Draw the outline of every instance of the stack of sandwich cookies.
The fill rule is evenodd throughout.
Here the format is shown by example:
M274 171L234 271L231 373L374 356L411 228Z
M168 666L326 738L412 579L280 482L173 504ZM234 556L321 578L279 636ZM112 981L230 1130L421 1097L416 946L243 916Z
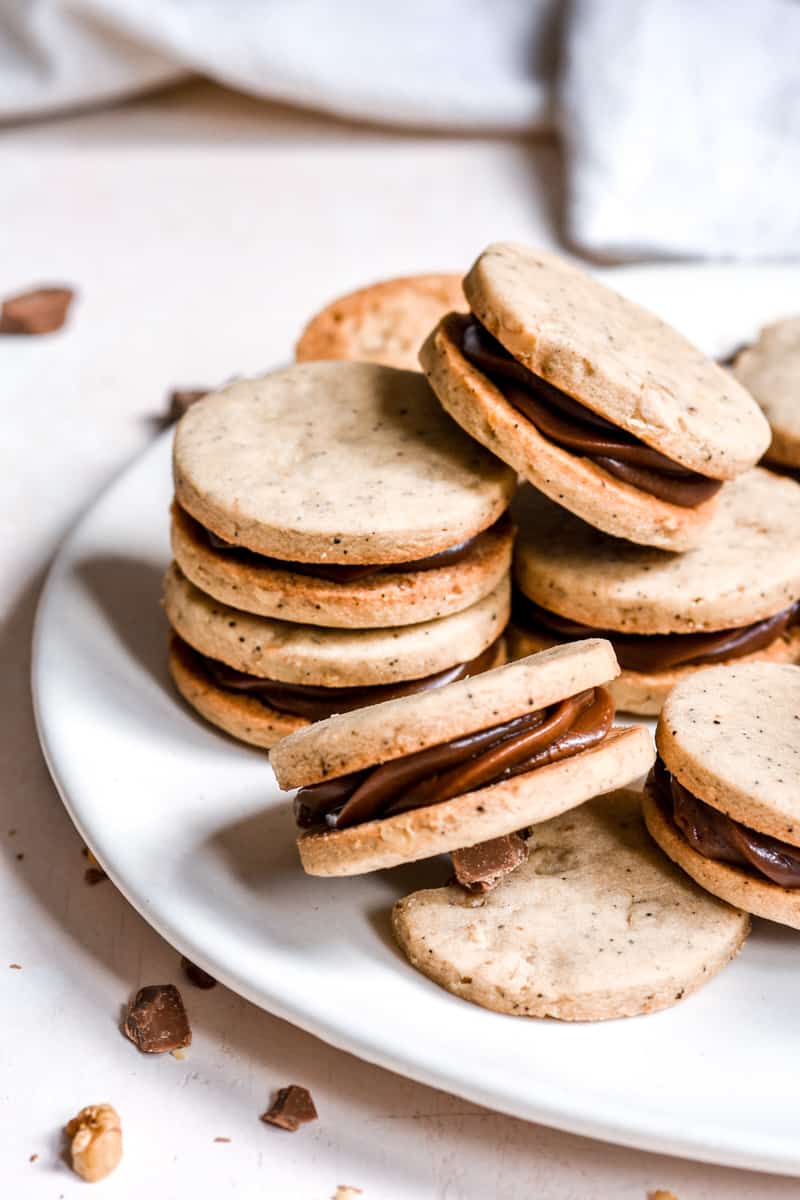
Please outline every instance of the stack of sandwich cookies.
M724 662L751 660L800 663L800 486L759 468L726 485L702 546L677 557L609 537L568 514L530 487L520 489L512 509L518 529L514 563L515 590L512 624L507 636L510 657L522 657L555 643L592 636L605 636L612 642L623 672L610 686L620 710L657 715L672 686L704 666Z
M567 645L426 693L407 696L347 714L337 715L287 737L275 747L270 758L280 786L299 789L294 810L301 831L298 842L303 869L314 875L355 875L506 837L643 775L653 761L652 740L644 727L614 728L612 703L605 686L619 671L610 644L598 639Z
M332 363L303 364L261 379L237 383L192 407L177 428L174 449L175 502L172 523L174 562L165 581L165 608L176 637L169 657L174 680L187 701L211 721L244 740L264 747L311 720L405 692L433 687L503 661L502 633L509 614L509 570L513 534L506 510L517 482L511 470L463 434L437 405L421 375L368 364Z
M463 283L471 315L447 315L423 346L419 358L441 403L464 428L554 501L608 534L678 552L699 544L713 515L723 481L735 478L758 460L769 443L769 429L757 405L740 384L665 323L557 257L514 244L497 243L481 254Z
M800 930L800 667L753 663L708 669L682 682L667 699L657 730L658 759L646 786L645 817L651 834L666 853L707 891L750 913Z
M764 458L765 465L782 473L790 473L800 480L800 317L793 317L777 322L762 329L755 344L740 351L734 358L733 374L752 394L762 409L771 427L772 440Z

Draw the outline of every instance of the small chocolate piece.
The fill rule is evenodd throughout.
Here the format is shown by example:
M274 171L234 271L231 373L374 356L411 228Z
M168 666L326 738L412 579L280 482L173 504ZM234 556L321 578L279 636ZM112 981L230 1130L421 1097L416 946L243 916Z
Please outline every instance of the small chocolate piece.
M526 842L516 833L498 837L471 847L454 851L451 855L457 881L467 892L484 893L494 889L502 879L528 859L528 848Z
M171 390L168 396L168 406L164 420L165 426L177 422L192 405L206 396L213 389L205 388L185 388Z
M213 977L184 956L181 957L181 966L190 982L195 986L206 991L216 986L217 981Z
M59 330L65 322L69 307L74 297L74 290L65 287L51 286L36 289L10 297L3 301L0 313L0 333L20 335L42 335Z
M85 882L90 886L94 886L108 878L105 872L99 867L90 866L85 870L84 875Z
M128 1008L123 1029L127 1037L144 1053L163 1053L190 1045L192 1038L188 1017L179 990L172 984L148 986L140 989Z
M290 1085L279 1090L270 1108L259 1118L264 1122L292 1132L297 1131L300 1126L317 1119L318 1115L310 1092L304 1087L297 1085Z

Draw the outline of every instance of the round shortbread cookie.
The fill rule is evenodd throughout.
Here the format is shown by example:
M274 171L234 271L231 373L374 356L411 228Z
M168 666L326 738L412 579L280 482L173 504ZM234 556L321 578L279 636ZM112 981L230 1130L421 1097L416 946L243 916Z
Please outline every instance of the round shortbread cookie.
M427 693L396 699L353 713L333 716L285 740L272 763L280 786L285 789L308 785L393 760L546 707L595 686L605 685L619 670L609 642L595 639L560 646L546 652Z
M416 370L419 347L429 332L447 312L466 309L460 276L453 274L428 274L390 279L363 288L336 299L311 318L302 333L295 350L297 360L346 359L373 362L398 368Z
M244 613L204 594L172 564L165 577L163 602L170 625L193 648L236 669L261 678L319 686L362 686L425 677L476 657L503 633L510 610L510 587L507 577L486 597L459 613L411 626L371 630L327 629Z
M290 621L328 627L379 628L418 623L449 615L470 606L495 588L510 570L514 528L504 520L481 533L463 560L425 571L385 572L347 583L332 582L253 560L243 562L211 546L197 523L175 504L172 514L171 535L173 554L183 573L204 592L244 611Z
M650 841L642 820L638 793L618 790L537 826L528 840L530 857L491 892L477 899L455 885L421 891L396 902L392 925L398 944L416 968L455 995L500 1013L575 1021L612 1019L656 1011L670 1006L706 983L737 954L750 930L749 917L703 892L665 858Z
M297 842L303 869L311 875L346 876L392 867L483 842L547 820L579 805L594 796L633 782L648 770L654 759L652 737L642 725L612 730L601 743L574 756L433 805L339 830L301 833Z
M658 716L667 697L677 684L690 675L705 668L702 664L677 667L658 672L642 672L621 668L619 676L607 685L619 711L645 716ZM751 662L770 662L800 664L800 628L794 627L765 647L751 654L729 661L729 665ZM516 626L511 623L505 634L510 661L529 656L557 644L555 640Z
M800 467L800 317L792 317L767 326L762 329L756 343L740 352L734 361L733 374L752 394L766 416L772 430L772 440L765 456L771 461L788 467Z
M219 688L209 678L191 648L177 638L171 638L167 663L176 688L187 703L209 722L239 740L267 750L283 737L309 724L304 718L276 711L253 697Z
M520 590L538 605L577 622L630 634L685 633L740 627L773 616L800 598L800 484L758 468L727 484L719 497L718 509L700 547L677 557L605 536L567 514L531 488L521 488L513 508L518 531L515 549L514 575Z
M655 797L648 782L645 791L643 810L648 830L661 849L699 885L711 894L753 915L800 929L800 889L787 889L727 863L712 860L702 855L692 847L665 813Z
M431 334L420 350L420 363L444 409L470 435L562 507L609 534L635 542L674 551L688 550L700 542L719 502L718 494L692 509L665 502L611 476L590 460L564 449L548 439L508 401L497 386L463 356L458 342L463 319L452 316L446 317Z
M727 372L666 323L557 255L513 243L494 243L481 254L464 280L464 291L472 311L511 354L540 377L681 465L711 478L730 479L755 464L770 443L767 423L749 393Z
M495 522L508 505L517 483L513 471L467 437L442 411L421 374L364 363L322 362L297 365L258 379L238 382L192 406L180 421L175 434L173 466L177 502L201 524L227 541L284 561L373 564L411 561L437 553L476 535Z
M669 770L692 795L748 827L794 846L800 846L800 666L769 663L750 663L708 667L683 680L668 696L658 724L656 738L659 754Z

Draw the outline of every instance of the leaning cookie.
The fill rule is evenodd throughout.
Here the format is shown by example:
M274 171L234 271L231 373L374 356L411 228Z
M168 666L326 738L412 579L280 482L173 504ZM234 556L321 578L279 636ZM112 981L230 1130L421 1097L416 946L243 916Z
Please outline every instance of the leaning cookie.
M388 279L335 299L312 318L303 331L296 347L296 361L347 359L372 362L394 367L417 370L419 349L428 333L446 313L466 308L459 274L429 274Z
M324 721L283 739L272 751L272 764L281 788L301 788L295 800L300 858L307 873L318 875L353 875L479 844L545 820L642 775L653 761L651 734L643 727L613 728L613 704L604 686L619 670L609 643L597 639L559 647L433 691L390 701Z
M772 440L763 460L767 466L800 471L800 317L791 317L762 328L756 343L743 349L736 355L732 373L750 392L759 404L771 427Z
M667 699L657 729L658 760L646 786L645 820L652 835L666 853L707 891L753 914L800 930L800 667L752 663L739 666L709 668L680 683Z
M514 560L515 594L508 642L510 658L521 657L558 642L601 635L612 642L623 672L610 686L619 709L640 714L657 714L673 686L705 665L736 661L800 662L800 485L756 468L726 486L702 546L679 557L611 538L569 515L532 488L522 487L512 509L519 529Z
M641 796L624 789L596 799L536 826L528 840L529 859L479 903L456 885L417 892L397 902L393 912L393 930L399 945L414 966L438 984L462 998L500 1013L574 1021L596 1021L643 1014L669 1007L705 984L737 954L750 930L747 915L705 893L679 872L650 842L641 817Z
M497 243L482 253L463 283L472 314L446 316L422 347L419 359L442 405L466 430L557 503L605 532L642 544L680 552L699 544L713 515L722 481L734 478L756 462L769 443L769 429L757 405L740 384L665 323L557 257L512 243Z

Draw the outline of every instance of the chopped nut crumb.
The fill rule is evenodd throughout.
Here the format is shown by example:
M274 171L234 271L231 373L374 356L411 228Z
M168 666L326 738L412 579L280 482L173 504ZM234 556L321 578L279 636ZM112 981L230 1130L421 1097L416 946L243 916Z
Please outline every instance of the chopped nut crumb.
M231 1143L231 1138L223 1136L218 1136L213 1139L215 1143Z
M122 1142L120 1118L113 1106L105 1104L86 1106L66 1125L65 1132L71 1143L70 1150L73 1169L83 1179L89 1182L97 1182L108 1176L118 1165L122 1156Z

